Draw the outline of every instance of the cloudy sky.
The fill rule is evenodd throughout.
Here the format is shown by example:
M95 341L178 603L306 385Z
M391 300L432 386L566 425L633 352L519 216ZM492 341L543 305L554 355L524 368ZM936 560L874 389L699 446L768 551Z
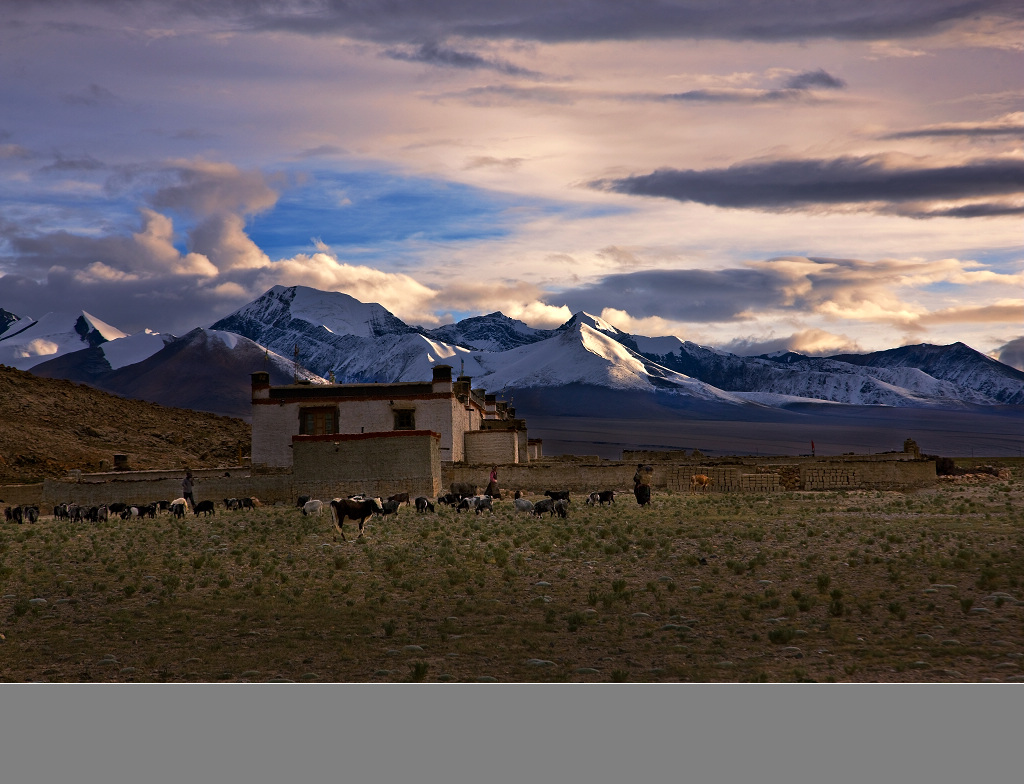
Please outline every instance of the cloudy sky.
M519 0L513 3L423 0L18 0L0 14L0 305L22 316L83 309L129 333L145 328L177 334L213 322L277 284L314 286L381 303L409 323L433 326L496 309L538 327L553 327L583 309L635 334L671 335L743 354L783 349L820 354L961 341L1021 368L1024 360L1024 8L1018 0L660 0Z

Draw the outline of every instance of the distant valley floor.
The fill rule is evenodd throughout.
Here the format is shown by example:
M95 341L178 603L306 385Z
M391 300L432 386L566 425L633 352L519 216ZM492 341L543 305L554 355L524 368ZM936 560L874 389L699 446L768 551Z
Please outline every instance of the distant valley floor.
M617 417L607 409L594 416L547 412L517 403L517 414L526 418L530 437L543 439L543 454L597 455L607 459L619 459L623 450L699 450L710 457L728 455L810 455L813 440L817 456L876 453L902 450L904 438L913 438L925 454L953 457L1020 457L1024 451L1024 407L1000 407L989 410L950 411L873 407L809 405L790 410L749 412L750 419L724 418L721 411L644 410L635 416L629 416L625 407Z

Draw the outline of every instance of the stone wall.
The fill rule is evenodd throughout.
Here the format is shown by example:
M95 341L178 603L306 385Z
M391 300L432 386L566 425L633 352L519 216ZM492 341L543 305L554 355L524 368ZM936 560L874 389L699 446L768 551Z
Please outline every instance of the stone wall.
M656 466L655 472L664 475L666 489L678 492L689 492L692 475L705 474L711 481L707 492L753 492L757 493L778 492L782 489L779 474L775 472L746 466L687 466Z
M0 487L0 505L5 506L41 505L43 496L43 483L38 483L28 484L6 485Z
M908 459L900 453L881 460L874 456L856 461L849 458L818 458L798 463L758 460L720 464L689 463L682 465L660 462L653 462L652 488L684 493L690 490L690 476L704 473L711 478L710 493L771 493L792 490L870 489L906 490L934 485L937 481L934 461ZM636 462L605 462L595 458L590 462L575 460L545 460L516 465L499 465L499 487L504 491L522 490L530 494L540 494L547 490L569 489L577 494L610 489L625 492L632 492ZM447 489L452 481L463 481L485 486L490 465L445 465L442 482Z
M586 463L552 460L510 465L498 464L499 487L503 493L511 493L518 489L530 495L540 495L546 490L570 490L574 495L611 489L631 493L633 486L632 478L637 466L618 463ZM491 464L468 465L464 464L451 465L445 464L442 473L442 484L446 491L452 482L467 482L477 485L482 489L486 487ZM659 486L659 473L656 467L654 474L654 488Z
M827 462L816 464L804 464L800 466L801 490L850 489L909 489L934 485L937 480L935 462L928 460L895 460L888 462L865 461L857 463Z
M388 433L316 436L294 436L293 441L294 462L293 477L315 498L326 499L360 493L384 497L400 492L435 497L441 490L440 434L428 431L393 431Z
M520 460L518 432L514 430L478 430L465 433L465 454L467 463L476 464L507 464L518 463Z

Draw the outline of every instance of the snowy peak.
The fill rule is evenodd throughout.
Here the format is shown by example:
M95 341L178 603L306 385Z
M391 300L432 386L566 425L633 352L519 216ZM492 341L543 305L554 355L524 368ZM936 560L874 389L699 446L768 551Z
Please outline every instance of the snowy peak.
M274 286L255 300L232 314L214 323L211 328L248 334L266 327L290 329L292 322L300 322L299 329L305 331L321 328L332 334L375 338L393 334L402 334L412 332L411 328L379 304L362 302L342 292L325 292L303 286Z
M495 355L476 357L490 371L478 381L487 389L554 387L580 384L640 392L670 392L704 399L739 404L743 402L739 398L661 366L640 355L622 343L580 319L559 329L553 337Z
M580 325L585 325L594 330L603 334L636 351L638 347L636 342L631 335L622 331L600 318L585 312L581 311L574 314L569 320L559 327L557 331L571 330Z
M21 320L19 316L0 307L0 337L15 323Z
M84 311L78 313L56 312L48 313L36 321L25 319L9 323L7 329L0 336L0 363L26 370L43 361L86 348L96 347L108 342L124 338L128 335Z
M508 317L498 311L486 315L467 318L453 324L422 332L425 336L454 345L462 346L472 349L490 351L503 351L543 340L554 334L553 330L535 329L518 320Z
M127 337L127 334L83 311L81 315L75 320L74 329L83 341L91 346L96 346L109 341Z

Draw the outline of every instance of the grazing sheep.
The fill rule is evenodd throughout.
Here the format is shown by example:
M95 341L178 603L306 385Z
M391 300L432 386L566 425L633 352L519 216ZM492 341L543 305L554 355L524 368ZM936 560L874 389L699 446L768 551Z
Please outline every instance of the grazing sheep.
M206 516L215 515L215 506L213 501L209 500L205 500L197 503L194 512L197 517L201 512Z
M514 499L514 508L516 512L532 513L534 510L534 503L522 497Z
M302 508L302 515L307 516L314 514L320 516L322 512L323 502L319 500L309 500Z
M491 496L473 496L462 499L456 508L457 513L465 510L474 509L478 515L482 511L493 511Z
M555 502L553 499L547 498L534 503L533 514L536 516L540 516L544 514L554 515L554 509L553 507Z

